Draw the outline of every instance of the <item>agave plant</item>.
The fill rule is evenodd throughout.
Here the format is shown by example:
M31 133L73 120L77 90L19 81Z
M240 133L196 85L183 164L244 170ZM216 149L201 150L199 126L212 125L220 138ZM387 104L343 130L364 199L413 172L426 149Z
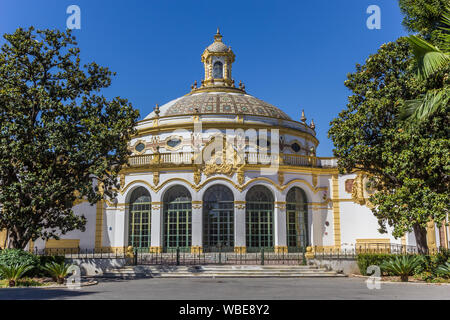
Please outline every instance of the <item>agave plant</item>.
M442 70L448 66L450 62L450 5L443 14L442 22L446 26L441 28L443 32L440 35L440 48L431 44L419 37L411 35L408 39L412 47L415 58L418 64L418 75L420 79L426 79L436 72ZM418 121L425 119L437 111L444 110L450 103L450 86L446 85L442 88L428 91L425 95L418 99L407 101L402 115L406 118Z
M391 260L384 262L381 266L382 270L390 273L394 275L400 276L401 281L407 282L410 275L412 275L415 269L420 266L423 261L422 256L410 255L403 255L399 256L394 256Z
M450 276L450 259L444 264L440 265L437 269L437 274L444 277L449 278Z
M52 276L53 280L57 282L59 284L64 284L65 277L68 275L68 269L71 266L63 262L59 264L55 262L50 262L52 263L48 263L42 268L45 270Z
M11 266L4 265L0 265L0 274L3 278L7 280L8 282L9 287L15 287L16 283L18 279L22 278L25 273L33 268L33 265L25 264L17 264L13 265L9 265Z

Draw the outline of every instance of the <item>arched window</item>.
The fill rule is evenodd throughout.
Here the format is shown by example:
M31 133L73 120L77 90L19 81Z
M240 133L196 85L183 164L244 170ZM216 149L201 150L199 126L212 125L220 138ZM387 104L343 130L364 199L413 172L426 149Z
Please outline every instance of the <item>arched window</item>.
M305 192L301 189L297 187L293 187L293 188L289 190L286 200L287 202L286 212L287 224L287 239L288 247L301 247L303 248L309 245L308 220L307 204L307 200Z
M190 193L184 186L177 185L170 188L165 194L163 199L164 211L164 249L169 251L173 249L178 248L187 250L191 245L192 223L192 199Z
M129 214L128 245L138 248L146 248L150 247L151 223L151 198L149 193L144 187L139 187L133 191L131 195L129 208L130 208Z
M272 248L274 243L273 226L273 215L274 199L271 191L267 188L263 186L253 186L248 192L246 196L246 235L247 251L258 248Z
M228 187L221 185L214 185L205 192L203 199L203 226L204 230L203 235L204 240L203 243L204 247L208 248L221 246L221 250L233 250L234 246L234 198L232 192Z
M222 62L218 61L216 61L213 66L213 78L218 79L222 79L223 77L223 66Z

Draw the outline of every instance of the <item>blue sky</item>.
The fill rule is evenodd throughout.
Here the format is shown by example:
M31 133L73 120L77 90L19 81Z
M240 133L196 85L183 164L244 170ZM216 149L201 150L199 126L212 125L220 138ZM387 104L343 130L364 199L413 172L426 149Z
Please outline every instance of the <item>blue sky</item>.
M129 99L140 111L142 119L152 111L155 103L163 104L188 92L193 81L202 79L203 69L200 59L201 52L213 41L214 34L218 25L224 37L223 41L232 47L237 57L233 67L233 79L244 82L248 93L279 107L294 119L298 121L303 108L309 121L314 118L319 143L318 156L332 156L332 143L327 137L329 122L345 107L350 93L344 85L347 73L354 71L356 63L363 63L369 54L376 52L379 46L407 34L401 25L402 17L396 0L343 0L297 1L275 0L267 1L239 0L218 1L204 0L130 0L124 1L38 0L0 0L0 34L10 33L19 27L56 28L65 30L67 17L66 8L73 3L81 7L81 30L75 31L84 62L94 61L118 73L112 84L104 93L108 97L119 96ZM369 5L378 5L381 9L381 30L369 30L366 26L367 15L366 10Z

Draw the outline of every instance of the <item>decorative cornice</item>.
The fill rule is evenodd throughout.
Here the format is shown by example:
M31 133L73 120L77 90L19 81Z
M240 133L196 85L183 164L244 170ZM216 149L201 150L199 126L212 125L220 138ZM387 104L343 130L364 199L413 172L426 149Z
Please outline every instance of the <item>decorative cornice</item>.
M286 184L282 186L279 185L270 179L265 177L260 177L254 178L241 185L236 184L234 181L225 177L213 177L209 179L198 185L193 184L187 180L182 178L172 178L165 181L157 187L152 186L147 182L143 180L136 180L129 183L125 188L120 191L120 194L123 195L129 187L136 183L140 183L145 185L151 190L157 192L163 188L166 185L172 182L177 181L186 183L189 187L196 191L200 190L206 185L213 181L225 181L231 184L235 188L240 191L244 190L251 184L255 182L260 181L269 183L279 190L279 191L283 191L293 184L298 182L303 184L307 187L314 193L321 191L326 191L328 187L318 187L314 188L310 183L305 180L301 179L294 179L290 181Z

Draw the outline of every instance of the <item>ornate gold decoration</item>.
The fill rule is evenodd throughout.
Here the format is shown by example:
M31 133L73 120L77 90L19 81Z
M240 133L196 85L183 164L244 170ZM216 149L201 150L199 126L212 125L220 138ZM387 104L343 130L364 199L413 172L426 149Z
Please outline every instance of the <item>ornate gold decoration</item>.
M275 204L275 208L276 208L282 211L286 210L286 202L282 201L276 201Z
M277 253L288 253L288 247L286 246L274 246L274 252Z
M124 187L125 185L125 174L121 173L119 176L120 189L121 191Z
M279 185L283 185L285 180L284 173L285 172L279 171L278 172L278 181Z
M145 180L136 180L129 183L124 189L120 191L120 194L123 195L129 187L136 183L141 183L145 185L150 189L157 192L163 188L167 184L176 181L180 181L185 183L191 188L196 191L198 191L211 182L220 180L225 181L229 183L235 188L239 191L243 190L249 185L255 182L259 181L263 181L269 183L274 186L277 190L282 191L286 189L290 186L295 183L300 183L307 187L314 193L321 191L327 191L327 187L318 187L314 188L310 183L302 179L293 179L283 186L277 185L275 182L268 178L264 177L253 178L242 185L238 185L233 181L225 177L214 177L204 181L204 182L198 185L194 185L189 181L185 179L181 178L174 178L168 179L163 182L159 186L155 187L151 185Z
M354 202L359 204L361 205L365 205L370 208L373 208L373 205L369 202L370 193L367 189L368 176L362 173L363 172L358 172L357 175L352 184L352 187L351 196Z
M245 176L244 174L245 172L242 167L238 169L237 174L237 178L238 184L240 184L241 185L245 183Z
M245 209L246 205L246 201L243 201L238 200L234 201L235 210L236 209Z
M129 258L133 258L134 256L134 251L132 246L128 246L126 250L126 256Z
M316 187L318 183L318 176L316 174L312 174L312 182L314 187Z
M104 183L99 181L98 184L98 190L99 194L103 196L105 191L104 184Z
M158 171L154 171L153 174L153 184L156 186L158 186L160 181L160 172Z
M305 258L308 259L314 259L315 255L313 249L313 247L309 246L306 249Z
M160 246L151 246L149 252L152 253L161 253L163 252L163 248Z
M246 247L244 246L235 246L234 248L234 252L240 254L245 254L246 252Z
M199 254L203 253L203 249L202 246L191 246L191 254Z
M163 202L152 202L152 204L151 202L152 210L159 211L161 207L162 203Z
M197 168L194 172L194 182L197 186L201 181L202 173L200 168Z
M203 204L203 201L192 201L192 209L201 209Z
M244 165L244 161L240 157L236 151L231 145L226 142L226 138L223 136L214 136L210 141L205 147L202 152L202 159L205 160L202 171L207 177L213 175L218 174L222 174L231 177L234 173L239 171ZM206 152L210 152L208 146L214 146L211 144L216 143L215 139L221 139L221 148L218 150L214 149L215 153L209 159L209 154L206 154Z

